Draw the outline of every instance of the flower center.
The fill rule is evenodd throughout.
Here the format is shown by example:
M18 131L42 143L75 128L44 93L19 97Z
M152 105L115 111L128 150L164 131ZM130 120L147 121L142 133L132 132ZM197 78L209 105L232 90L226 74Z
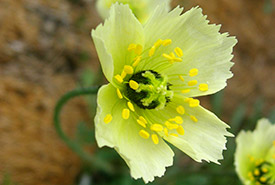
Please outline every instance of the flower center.
M256 160L255 165L255 167L251 172L250 171L248 175L251 181L255 182L255 184L262 185L273 185L274 183L274 177L271 176L274 167L271 163L266 161L260 160Z
M129 83L127 85L127 97L133 102L141 108L146 109L163 109L173 96L173 92L170 88L171 84L167 81L167 77L163 76L156 72L152 70L147 70L145 71L141 71L132 75L133 76L129 79Z

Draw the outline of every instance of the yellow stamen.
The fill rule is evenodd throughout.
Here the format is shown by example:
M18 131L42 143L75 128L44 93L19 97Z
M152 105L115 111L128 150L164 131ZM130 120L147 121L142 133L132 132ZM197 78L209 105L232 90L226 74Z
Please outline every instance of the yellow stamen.
M172 40L171 39L168 39L164 40L162 44L163 46L167 46L172 43Z
M146 128L146 124L142 121L138 119L137 118L137 123L143 127Z
M192 80L188 82L188 86L193 86L197 84L197 80Z
M191 99L189 102L189 106L192 107L198 107L200 105L200 101L197 99Z
M180 80L184 82L184 78L180 75L179 76Z
M262 176L260 179L261 182L265 183L267 180L266 178Z
M113 77L120 83L124 82L123 81L123 78L118 74Z
M274 160L275 158L275 154L274 153L272 157L273 157Z
M150 135L147 131L143 130L141 130L140 129L139 134L142 138L147 139L151 136Z
M183 55L183 50L182 52L181 48L177 47L174 49L174 51L178 57L182 57Z
M107 114L104 119L104 123L108 124L109 123L112 121L112 115L111 114Z
M181 93L185 94L183 93L189 93L190 91L190 89L183 89L185 90L181 90Z
M126 77L127 73L123 70L121 74L121 78L124 79Z
M198 120L195 116L191 115L190 118L192 121L197 122Z
M178 137L178 134L172 133L169 135L176 137Z
M159 139L157 135L156 134L152 134L151 138L152 136L152 140L154 144L158 144L159 143Z
M183 127L181 125L177 128L177 132L181 135L184 135L185 131Z
M147 124L147 121L143 116L139 116L139 119L146 124Z
M127 102L127 104L130 110L134 112L135 110L133 104L131 102Z
M177 107L176 110L179 114L183 115L185 112L185 111L184 107L180 105L180 106Z
M169 122L165 122L165 124L169 130L177 129L178 127L178 125L177 124L173 124Z
M178 116L175 117L175 122L178 124L182 124L183 122L183 121L182 117Z
M149 52L149 57L153 56L155 52L156 48L155 46L152 46Z
M189 71L189 76L191 76L192 77L197 75L198 73L198 69L196 68L194 68Z
M123 108L122 114L122 118L126 120L127 119L129 118L130 114L130 113L129 109L125 108L124 110Z
M164 128L164 133L167 137L168 135L168 129L166 128Z
M182 59L180 58L173 58L174 61L178 62L182 62Z
M260 171L257 169L254 170L254 175L256 176L260 175Z
M153 46L158 47L162 44L163 44L163 40L159 39L158 41L153 44L155 45Z
M170 61L173 60L173 56L172 58L170 55L163 53L162 56Z
M209 90L208 89L208 84L203 83L199 85L199 90L204 92L205 91Z
M194 98L186 98L185 97L184 102L188 102L188 103Z
M126 65L125 64L124 69L123 71L128 74L133 74L133 70L134 71L132 66L128 65Z
M135 50L137 45L132 43L132 45L131 43L128 47L128 51L132 51Z
M131 65L134 67L136 67L139 63L141 60L141 56L137 56L134 60L135 60L133 64Z
M142 49L143 49L141 45L139 44L137 44L135 50L135 54L140 55L142 53Z
M120 90L117 88L117 95L119 98L120 99L124 98L123 97Z
M153 131L160 132L163 130L163 126L159 124L155 124L151 125L150 129Z
M133 90L137 90L139 86L139 85L136 81L132 80L129 81L129 85Z
M262 167L261 170L265 173L269 172L268 171L268 169L264 167Z

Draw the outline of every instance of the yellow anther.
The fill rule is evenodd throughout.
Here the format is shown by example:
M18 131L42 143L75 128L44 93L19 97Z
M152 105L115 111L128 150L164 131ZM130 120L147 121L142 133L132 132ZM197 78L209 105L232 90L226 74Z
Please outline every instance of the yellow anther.
M260 181L264 183L268 180L266 178L262 176L261 178L260 176Z
M189 102L189 106L192 107L196 107L200 105L200 101L197 99L191 99Z
M186 98L185 97L184 102L188 102L188 103L194 98Z
M143 127L146 128L146 124L142 121L138 119L137 118L137 123Z
M261 185L261 183L260 182L256 182L256 185ZM253 182L254 179L255 178L251 178Z
M168 129L166 128L164 128L164 133L167 137L168 135Z
M127 73L123 70L121 74L121 78L124 79L126 77Z
M182 57L183 55L183 50L182 52L181 48L177 47L174 49L174 51L178 57Z
M184 135L185 131L183 127L180 125L179 126L177 129L177 131L180 135Z
M124 69L123 71L128 74L133 74L133 70L134 71L132 66L128 65L126 65L125 64Z
M142 53L142 49L143 49L141 45L139 44L137 44L135 50L135 54L140 55Z
M192 77L197 75L198 73L198 69L196 68L194 68L189 71L189 76L191 76Z
M179 75L179 79L183 82L184 82L184 80L183 76Z
M143 130L141 130L140 129L139 134L142 138L147 139L151 136L150 135L147 131Z
M190 118L192 121L197 122L198 122L198 120L195 116L191 115Z
M171 51L169 55L173 58L172 59L176 58L175 54L172 52Z
M123 120L124 119L128 119L130 115L130 113L129 109L125 108L124 110L123 108L122 115Z
M175 122L178 124L182 124L183 122L183 121L182 117L178 116L175 117Z
M177 112L182 115L185 113L185 110L183 106L179 105L176 109Z
M197 84L197 80L192 80L188 82L188 86L193 86Z
M189 93L190 91L190 89L185 89L180 91L182 92L180 93L186 94L184 93Z
M158 47L163 44L163 40L159 39L158 41L153 44L155 45L153 46Z
M120 90L117 88L117 95L119 98L120 99L124 98L123 97Z
M274 153L272 157L273 157L274 160L275 158L275 154Z
M209 90L208 89L208 84L203 83L199 85L199 90L204 92L205 91Z
M121 77L122 76L118 74L113 77L120 83L124 82L123 81L123 78Z
M132 43L132 45L131 43L128 47L128 51L132 51L136 49L137 45Z
M170 124L166 123L168 124L166 125L169 130L177 129L179 126L180 125L169 123Z
M163 52L162 56L170 61L174 60L172 59L174 58L169 55L164 53Z
M108 124L109 123L112 121L112 115L111 114L107 114L104 119L104 123Z
M178 137L178 134L172 133L169 135L176 137Z
M152 140L154 144L158 144L159 143L159 139L157 135L156 134L152 134L151 138L152 136Z
M139 86L139 85L136 81L132 80L130 80L129 83L130 88L134 89L132 90L137 90Z
M131 102L127 102L127 104L130 110L134 112L135 110L133 104Z
M254 170L254 175L257 176L261 175L260 174L260 171L257 169Z
M163 41L162 44L163 46L167 46L172 43L172 40L171 39L167 39Z
M147 121L143 116L139 116L139 119L146 124L147 124Z
M174 61L178 62L182 62L182 59L180 58L173 58Z
M263 173L267 173L268 171L268 169L264 167L262 167L261 170Z
M159 124L155 124L151 125L150 129L153 131L160 132L163 130L163 126Z
M136 67L139 63L141 60L141 56L137 56L134 60L134 63L131 65L134 67Z
M155 52L156 48L155 46L152 46L150 50L149 51L149 57L153 56Z

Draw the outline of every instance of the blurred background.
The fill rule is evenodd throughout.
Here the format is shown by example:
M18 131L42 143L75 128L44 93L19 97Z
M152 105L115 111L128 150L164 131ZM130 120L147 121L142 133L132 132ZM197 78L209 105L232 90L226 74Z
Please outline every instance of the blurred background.
M95 141L93 120L96 106L96 96L90 96L74 99L67 104L62 113L62 125L67 134L75 140L97 160L104 160L117 170L107 173L83 162L75 153L71 151L57 135L53 126L53 111L55 104L62 94L77 87L99 85L106 83L101 71L99 61L89 32L102 22L95 9L95 1L89 0L0 0L0 185L7 185L144 185L142 180L133 180L126 164L113 149L107 148L98 149ZM185 0L173 0L172 7L182 5L187 10L194 6L199 5L207 15L211 23L222 24L222 32L228 32L236 36L239 42L234 49L234 59L235 64L232 70L235 76L228 81L228 85L226 89L214 95L201 98L202 105L215 113L232 127L231 132L236 134L242 129L254 129L256 121L262 117L267 117L275 123L275 0L199 0L195 1ZM221 165L194 162L186 155L175 148L175 157L174 166L168 168L164 177L158 178L151 184L158 185L239 185L240 183L234 171L233 158L235 147L234 139L229 139L227 146L228 150L224 154L225 160L221 161Z

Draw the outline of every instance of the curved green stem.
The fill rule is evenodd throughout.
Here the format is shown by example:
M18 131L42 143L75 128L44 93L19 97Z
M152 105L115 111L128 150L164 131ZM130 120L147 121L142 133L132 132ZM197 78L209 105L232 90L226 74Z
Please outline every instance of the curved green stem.
M102 160L94 157L88 153L75 141L69 138L63 131L61 127L60 120L60 114L63 107L68 101L69 100L74 97L84 95L92 95L96 94L99 88L100 87L90 87L86 88L76 89L68 92L60 98L56 105L54 112L54 122L55 128L58 134L69 147L75 152L86 162L92 166L104 171L108 173L112 173L112 168L109 164Z

